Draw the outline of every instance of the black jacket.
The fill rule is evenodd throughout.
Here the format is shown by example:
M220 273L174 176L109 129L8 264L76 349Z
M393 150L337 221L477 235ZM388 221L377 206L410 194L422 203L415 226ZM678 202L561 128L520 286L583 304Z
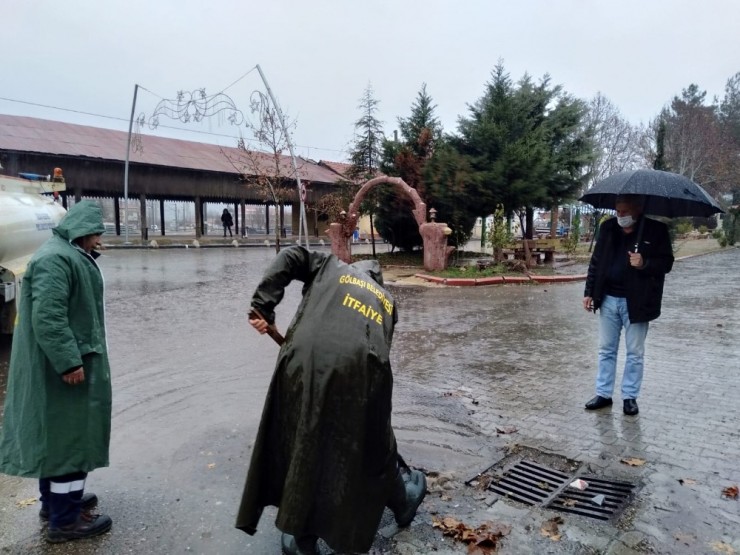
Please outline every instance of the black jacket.
M390 360L391 341L397 318L394 299L383 286L378 261L363 261L348 265L334 256L294 246L281 251L266 272L253 297L252 304L269 322L274 322L274 310L283 298L285 288L295 279L304 283L303 299L285 335L266 400L237 519L237 528L254 535L264 506L279 506L276 522L278 529L296 536L317 535L339 552L368 552L393 488L396 472L397 451L391 421L393 379Z
M652 321L660 316L665 275L672 269L674 258L667 226L659 221L643 217L644 225L638 252L642 254L644 262L643 268L639 269L627 266L624 282L630 322L635 323ZM601 226L598 239L589 265L584 296L593 298L594 311L600 307L605 294L605 284L609 270L614 260L614 242L621 239L618 234L623 233L615 217L604 222ZM634 228L638 230L642 222L638 221ZM635 251L633 245L629 250Z

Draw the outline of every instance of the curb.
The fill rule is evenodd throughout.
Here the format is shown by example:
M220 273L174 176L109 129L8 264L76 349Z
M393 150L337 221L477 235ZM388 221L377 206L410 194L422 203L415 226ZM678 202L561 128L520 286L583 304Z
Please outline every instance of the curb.
M432 283L449 286L475 286L532 283L566 283L578 281L585 281L586 275L529 276L502 276L479 278L444 278L418 273L414 276Z

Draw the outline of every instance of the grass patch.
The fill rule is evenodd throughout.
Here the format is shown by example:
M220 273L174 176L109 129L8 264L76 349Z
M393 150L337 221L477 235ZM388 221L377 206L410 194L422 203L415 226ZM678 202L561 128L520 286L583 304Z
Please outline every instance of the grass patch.
M491 256L482 253L465 251L455 253L455 258L450 260L450 265L444 270L428 272L423 269L423 251L403 252L391 252L377 253L376 258L383 267L399 266L413 268L430 275L446 278L466 278L470 279L501 276L521 276L524 272L512 269L504 264L498 264L479 270L476 265L468 266L458 266L454 265L456 259L464 260L489 259ZM530 268L529 273L535 275L553 275L557 272L550 265L540 265ZM374 259L371 254L352 255L352 261Z
M382 266L407 266L423 268L423 252L419 251L405 252L400 251L396 252L389 252L377 253L376 258ZM369 260L375 258L370 254L360 254L356 255L352 255L352 261Z

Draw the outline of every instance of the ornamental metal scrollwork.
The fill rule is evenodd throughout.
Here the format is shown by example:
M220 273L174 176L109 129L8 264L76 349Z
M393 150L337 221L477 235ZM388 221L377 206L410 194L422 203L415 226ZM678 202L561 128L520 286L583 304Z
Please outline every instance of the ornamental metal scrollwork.
M176 99L163 99L158 103L149 119L148 124L151 129L156 129L159 124L159 118L163 116L186 123L191 121L200 122L205 118L217 115L225 115L227 120L230 124L240 126L245 120L244 115L229 96L221 92L213 95L207 95L205 89L201 88L190 92L184 91L178 91Z

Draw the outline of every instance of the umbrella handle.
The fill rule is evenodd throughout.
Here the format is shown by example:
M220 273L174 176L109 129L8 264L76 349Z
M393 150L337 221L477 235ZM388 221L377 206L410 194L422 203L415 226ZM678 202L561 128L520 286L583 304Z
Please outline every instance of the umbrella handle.
M643 233L645 217L643 212L643 214L640 218L640 223L638 229L637 239L636 240L634 249L634 253L638 253L639 251L639 246L641 242Z

